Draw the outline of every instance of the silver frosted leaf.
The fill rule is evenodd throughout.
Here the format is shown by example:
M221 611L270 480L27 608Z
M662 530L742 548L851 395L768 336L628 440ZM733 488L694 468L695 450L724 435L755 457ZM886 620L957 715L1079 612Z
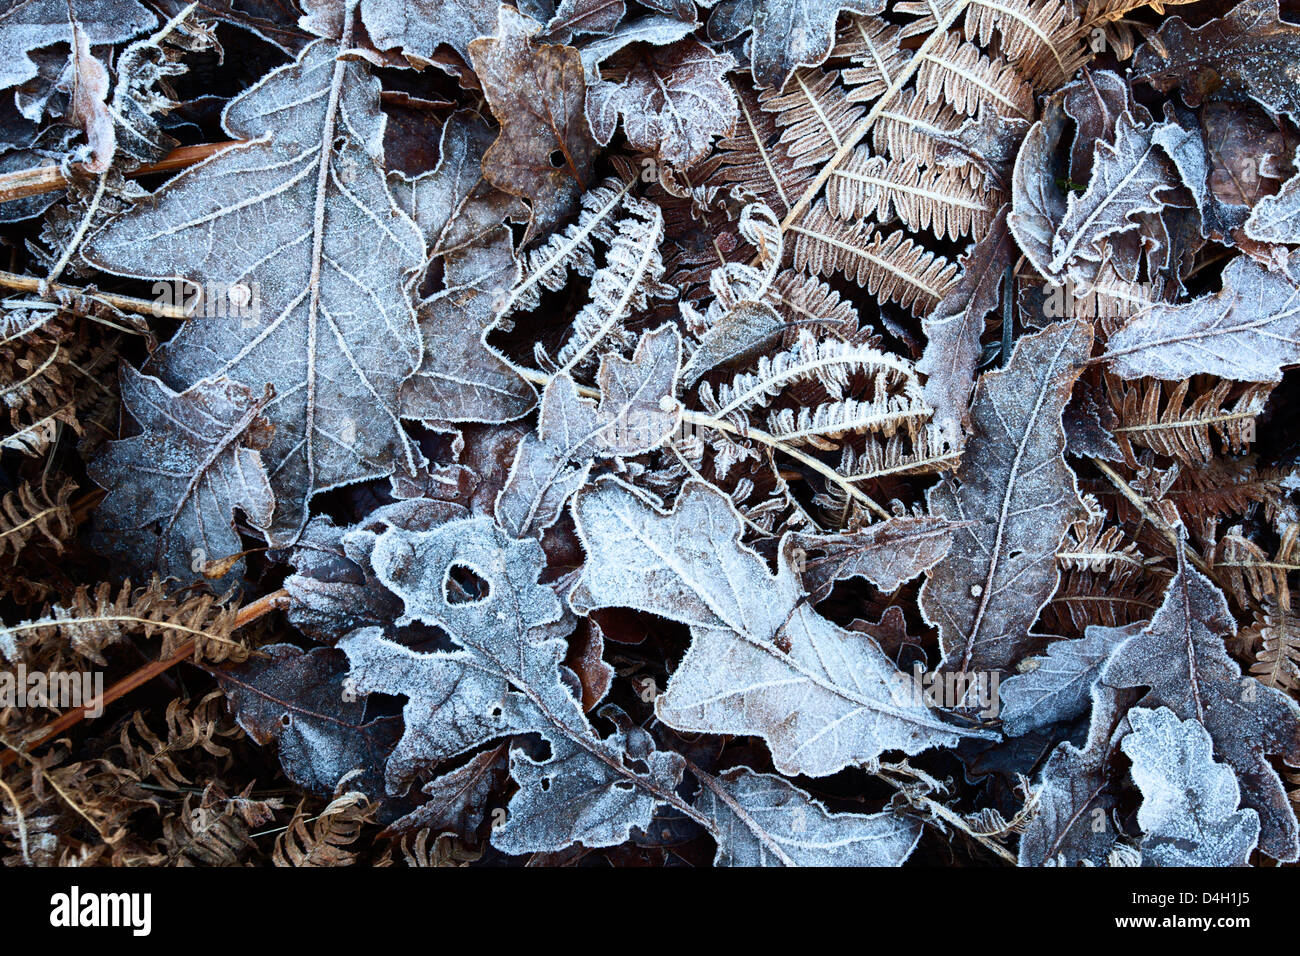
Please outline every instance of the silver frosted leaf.
M1140 229L1140 214L1161 214L1169 194L1180 182L1176 168L1162 149L1152 142L1152 127L1139 127L1130 112L1125 111L1118 117L1113 144L1097 140L1091 176L1084 193L1069 193L1065 214L1052 241L1052 256L1046 267L1049 276L1088 283L1107 254L1107 246L1123 234Z
M588 559L569 599L575 610L624 606L654 613L692 626L692 645L656 702L657 717L680 731L761 736L769 743L776 768L784 774L830 775L849 765L873 760L888 749L915 753L933 746L951 746L970 733L948 724L925 706L911 681L898 671L869 636L844 630L811 610L787 561L774 577L760 557L741 543L742 521L726 495L702 481L687 481L672 511L666 513L625 484L608 479L579 492L572 507Z
M496 501L498 523L514 537L537 535L557 520L566 501L585 481L593 459L640 455L659 446L675 429L681 411L675 395L681 348L679 333L669 325L643 335L631 360L612 353L602 357L598 379L601 394L600 403L581 397L569 374L556 375L544 390L537 434L529 434L520 444L506 483Z
M1020 338L1006 368L982 376L970 413L974 427L957 474L930 489L927 499L932 516L974 523L958 531L945 558L928 570L919 597L926 620L938 626L945 670L1004 669L1017 662L1031 642L1029 630L1059 582L1055 553L1070 524L1084 515L1074 475L1064 458L1065 437L1061 415L1090 350L1093 328L1086 320L1056 322L1040 333Z
M1245 224L1245 231L1250 238L1263 242L1286 244L1300 244L1300 175L1296 175L1285 182L1277 194L1263 197L1255 206Z
M1050 724L1072 719L1086 712L1089 706L1091 689L1110 653L1121 642L1139 631L1144 623L1120 627L1088 626L1085 638L1057 641L1049 645L1044 656L1026 660L1032 669L1003 680L1000 685L1001 711L1004 732L1011 736L1019 736Z
M1149 688L1138 704L1148 708L1168 707L1182 720L1195 719L1205 727L1214 743L1215 757L1232 766L1242 787L1244 805L1259 812L1261 828L1260 850L1280 861L1289 862L1300 858L1300 833L1293 806L1267 755L1279 755L1289 766L1300 766L1300 706L1284 693L1242 674L1240 667L1228 654L1223 641L1237 629L1222 592L1200 572L1188 566L1180 547L1178 572L1169 584L1163 601L1148 626L1115 649L1103 670L1100 680L1117 687Z
M123 364L120 375L122 402L142 432L137 436L107 443L87 466L90 477L110 492L96 510L95 545L124 563L130 572L146 576L153 572L190 582L203 580L205 570L230 583L243 577L244 559L223 565L244 549L234 527L236 509L257 529L271 525L275 501L259 449L265 448L271 434L264 415L272 394L257 397L245 386L224 378L199 384L178 394L158 380Z
M810 795L783 778L757 772L742 766L703 780L695 805L713 821L717 846L715 866L899 866L910 856L921 836L922 821L887 810L876 814L831 813Z
M729 40L752 28L751 54L752 70L757 86L781 88L797 67L818 65L826 59L832 49L837 15L840 10L866 14L878 14L885 8L884 0L721 0L714 9L708 25L710 36L715 39Z
M1081 749L1068 742L1059 744L1044 765L1038 785L1038 810L1029 823L1020 841L1018 861L1021 866L1104 865L1118 845L1114 814L1118 799L1111 763L1127 705L1132 696L1102 683L1093 686L1090 726L1085 746Z
M423 460L398 421L398 389L421 363L421 339L404 283L425 258L419 230L394 204L382 171L384 117L379 107L379 82L357 61L337 58L338 44L321 40L230 102L222 118L226 134L245 141L184 172L93 236L84 256L104 272L139 277L179 277L212 293L218 312L189 322L155 357L163 379L174 386L225 375L259 390L265 382L274 385L277 400L266 410L277 431L265 457L279 506L270 539L277 547L292 543L305 523L308 499L318 491L402 470L412 474Z
M868 526L857 531L837 534L791 533L782 542L793 565L800 572L803 585L814 604L829 596L836 582L858 577L865 578L887 595L934 565L947 554L959 525L941 518L925 517L894 517Z
M493 303L518 281L519 271L508 229L499 225L477 242L448 253L444 259L444 289L418 306L419 327L424 343L424 357L416 373L404 383L401 394L401 416L430 423L499 423L525 416L537 403L536 392L503 357L485 343L485 335L494 318Z
M411 62L418 65L430 63L438 44L451 45L463 59L469 60L469 42L482 35L490 35L496 23L494 4L472 0L360 0L360 14L372 43L379 50L397 49Z
M733 57L726 53L716 53L694 38L685 38L665 48L648 47L616 81L593 82L587 89L586 112L597 141L604 145L609 143L621 115L630 147L640 152L654 153L659 160L684 170L708 154L714 137L729 134L738 115L736 94L724 77L736 65Z
M73 19L91 46L98 46L123 42L156 25L158 21L154 14L133 0L9 0L0 14L0 90L4 90L37 76L38 67L28 54L34 50L60 43L69 44L73 39Z
M624 843L633 828L648 826L657 805L672 801L685 764L676 754L658 752L645 732L625 725L609 738L601 738L586 718L561 665L569 648L564 638L574 626L552 589L536 582L545 561L537 541L510 539L487 518L454 521L423 532L391 527L380 536L371 555L376 574L405 604L407 618L443 627L458 649L420 654L384 637L378 627L359 630L338 643L351 662L350 678L360 692L404 695L404 733L386 766L389 792L402 792L416 771L507 735L537 733L550 745L550 756L539 762L518 752L511 754L511 771L520 788L507 807L507 824L493 830L493 844L509 853L552 852L576 842L595 847ZM470 571L486 584L486 595L471 599L451 593L450 576L454 568Z
M1182 304L1157 303L1144 310L1139 317L1111 337L1105 357L1111 370L1124 378L1151 377L1175 381L1203 373L1237 381L1258 382L1281 382L1282 367L1300 363L1300 265L1293 265L1285 272L1273 271L1245 254L1230 261L1223 271L1222 289Z
M1196 720L1181 721L1169 708L1134 708L1127 714L1131 730L1119 744L1132 763L1131 776L1144 796L1136 818L1144 834L1141 847L1143 865L1166 866L1245 866L1260 834L1259 816L1253 809L1238 810L1239 788L1232 770L1214 760L1211 737Z

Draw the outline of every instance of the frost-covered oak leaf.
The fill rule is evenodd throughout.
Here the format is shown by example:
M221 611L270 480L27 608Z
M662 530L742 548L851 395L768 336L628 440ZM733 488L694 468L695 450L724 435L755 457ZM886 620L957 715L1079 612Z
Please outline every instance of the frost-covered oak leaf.
M135 0L3 0L0 4L0 91L37 76L38 67L28 54L32 51L59 43L71 43L73 39L73 19L84 34L89 45L98 46L123 42L155 26L158 21L155 15Z
M1211 737L1195 719L1181 720L1168 708L1134 708L1127 713L1131 729L1119 744L1132 763L1130 774L1144 796L1136 818L1144 834L1141 846L1142 864L1158 866L1245 866L1257 841L1260 827L1258 814L1252 809L1238 810L1239 788L1232 769L1214 760Z
M1011 736L1019 736L1050 724L1073 719L1087 712L1090 704L1092 688L1113 649L1145 625L1140 623L1116 627L1090 625L1084 638L1057 641L1049 645L1044 656L1023 661L1026 670L1000 682L1001 716L1004 732Z
M943 480L927 494L931 515L971 524L955 532L953 545L944 558L927 571L919 602L928 621L938 626L945 670L1008 669L1032 643L1029 631L1058 583L1056 551L1070 524L1084 514L1074 475L1064 458L1065 436L1061 415L1090 351L1093 327L1085 320L1057 322L1043 331L1020 339L1006 367L981 378L970 413L974 429L955 477Z
M123 364L120 375L121 395L126 411L141 429L138 436L108 442L87 466L90 477L110 492L96 510L95 543L137 574L157 573L187 581L202 580L205 571L234 582L243 576L243 560L225 563L244 549L233 526L237 509L257 529L271 525L275 501L260 452L271 440L271 428L263 416L272 397L270 391L257 397L248 387L224 378L202 382L179 394L158 380Z
M360 629L339 642L351 665L350 678L358 691L405 696L403 736L386 765L388 791L402 793L415 772L507 735L538 733L550 744L549 758L536 760L517 749L511 755L511 774L520 787L507 808L507 823L493 831L492 844L507 853L550 852L580 841L591 848L625 843L632 828L648 826L656 805L672 801L685 765L678 755L657 750L646 732L627 724L605 739L588 722L573 688L577 679L562 666L573 621L552 589L538 583L545 556L536 540L512 540L486 518L457 520L424 532L393 528L380 535L371 558L377 577L405 603L406 617L443 628L457 647L453 650L419 654L385 637L379 628ZM485 583L487 595L469 600L448 587L452 569L471 572Z
M878 14L885 8L884 0L721 0L714 9L708 25L710 38L729 41L752 28L751 55L753 77L759 86L781 88L798 66L814 66L823 62L832 51L837 15L842 10L864 14Z
M1084 193L1069 193L1065 213L1052 240L1052 256L1046 267L1049 276L1087 284L1092 280L1100 263L1107 258L1109 245L1117 242L1121 235L1140 229L1140 215L1161 213L1170 193L1180 182L1177 171L1167 154L1152 139L1153 127L1140 127L1128 111L1120 114L1115 128L1114 143L1097 140L1091 175Z
M315 492L401 470L412 474L423 461L417 447L406 437L398 417L398 390L421 363L421 338L404 283L425 258L417 226L396 208L384 180L379 83L360 62L337 58L337 44L320 40L307 48L297 61L274 71L227 105L222 124L229 137L248 140L183 173L90 239L85 258L106 272L139 277L180 277L241 306L191 320L155 357L162 378L175 388L223 375L257 388L273 384L276 396L265 412L277 429L264 458L279 502L270 541L277 546L293 542L306 520L307 503Z
M1242 674L1240 667L1228 654L1223 641L1237 630L1223 593L1204 575L1187 565L1182 546L1178 548L1179 571L1169 583L1163 602L1146 628L1115 648L1102 672L1101 681L1120 688L1147 688L1138 705L1148 708L1168 707L1180 720L1195 720L1204 726L1213 741L1215 757L1231 766L1241 784L1244 805L1259 812L1261 829L1260 849L1279 861L1290 862L1300 858L1300 831L1293 806L1268 755L1277 755L1290 766L1300 766L1300 706L1285 693Z
M1283 367L1300 363L1300 260L1284 271L1273 271L1244 254L1229 262L1222 274L1222 289L1182 304L1155 303L1109 339L1105 359L1113 372L1130 380L1144 376L1176 381L1203 373L1237 381L1280 382Z
M687 481L671 511L666 512L625 484L608 478L579 492L572 506L588 559L569 599L576 610L623 606L656 614L691 626L692 645L655 704L658 717L670 726L683 731L761 736L769 743L776 768L784 774L830 775L849 765L873 760L887 749L915 753L933 746L952 746L966 734L928 709L907 679L868 636L844 630L813 612L787 559L774 577L762 558L741 543L742 521L726 495L703 481Z
M832 813L805 792L780 776L758 773L743 765L712 777L699 774L702 786L695 805L713 821L717 849L715 866L899 866L908 858L921 837L921 821L888 810L874 814Z
M600 404L580 396L570 375L558 374L544 390L537 433L528 435L520 444L508 479L497 500L495 512L499 524L515 537L538 534L557 520L567 499L583 484L595 459L640 455L655 448L671 434L680 417L680 405L674 397L681 352L680 336L674 328L666 326L643 335L631 360L611 352L602 357L598 378L601 394Z

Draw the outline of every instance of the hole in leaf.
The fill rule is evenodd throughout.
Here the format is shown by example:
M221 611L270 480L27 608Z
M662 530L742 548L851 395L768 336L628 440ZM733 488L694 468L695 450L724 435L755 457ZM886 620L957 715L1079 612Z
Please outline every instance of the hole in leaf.
M549 791L551 782L551 778L547 777L543 777L540 781L540 786L543 791Z
M476 603L487 599L490 593L490 584L472 569L464 565L453 564L447 573L444 585L444 597L448 604Z
M549 158L550 163L553 168L562 168L565 164L565 158L563 152L557 149L551 152Z

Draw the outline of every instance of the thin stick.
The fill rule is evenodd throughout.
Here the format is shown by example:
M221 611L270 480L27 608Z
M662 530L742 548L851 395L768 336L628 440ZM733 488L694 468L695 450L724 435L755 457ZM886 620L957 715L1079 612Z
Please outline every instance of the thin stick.
M64 188L71 182L71 177L57 164L26 169L0 175L0 203L42 194ZM129 178L136 178L179 170L195 164L221 150L243 142L239 140L180 147L173 150L157 163L143 165L125 174ZM89 175L83 163L76 163L70 167L73 175Z
M1128 483L1123 477L1105 462L1095 457L1088 459L1100 470L1123 496L1138 509L1144 518L1164 536L1169 540L1176 550L1180 547L1180 538L1176 531L1167 524ZM1187 557L1203 574L1213 577L1213 571L1209 564L1192 549L1190 543L1186 543Z
M106 690L100 699L91 703L98 708L104 707L192 656L195 649L195 643L192 639L185 642L168 658L152 661L116 683ZM287 604L288 592L284 588L247 604L238 611L234 624L235 629L242 627ZM35 741L27 746L27 751L42 746L85 718L89 703L67 711L47 727ZM0 754L0 768L7 766L16 760L22 752L8 745L9 749Z
M44 295L46 291L67 293L90 300L97 300L118 310L166 318L182 320L188 317L185 308L165 305L158 302L100 292L90 292L81 288L55 283L47 284L41 279L0 270L0 286L26 292Z

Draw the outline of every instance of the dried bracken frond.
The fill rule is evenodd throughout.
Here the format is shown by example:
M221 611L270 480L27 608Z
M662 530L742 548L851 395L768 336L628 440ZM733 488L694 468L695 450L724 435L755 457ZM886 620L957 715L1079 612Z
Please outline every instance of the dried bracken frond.
M1289 574L1300 569L1300 524L1289 524L1283 532L1275 553L1271 555L1263 548L1237 533L1229 532L1220 539L1214 550L1213 565L1217 577L1225 581L1229 591L1241 606L1250 607L1252 602L1263 603L1270 602L1284 613L1291 611Z
M1113 432L1128 461L1135 464L1134 446L1144 447L1188 465L1203 465L1214 458L1216 452L1209 437L1216 436L1227 453L1241 453L1248 450L1255 434L1255 422L1273 388L1266 384L1248 385L1229 405L1229 396L1234 390L1233 382L1221 381L1197 395L1188 379L1174 384L1152 379L1127 382L1108 375L1107 383L1111 404L1119 420ZM1188 393L1196 396L1187 405Z
M901 230L882 236L867 223L852 224L833 218L825 204L819 204L799 223L789 228L795 236L794 259L796 266L827 278L838 271L880 298L895 302L921 315L944 297L956 280L957 266L918 245Z
M155 578L146 587L136 588L128 581L115 590L105 581L94 588L80 587L67 603L51 605L45 617L0 628L0 651L15 649L20 642L66 641L79 653L102 664L103 649L124 639L127 634L138 634L146 638L161 637L160 656L172 656L183 643L194 642L195 658L213 661L238 660L247 655L249 649L232 637L237 610L204 593L179 599L166 592L162 582Z
M916 161L890 162L859 147L845 164L836 170L827 187L827 208L837 219L852 220L869 217L885 222L898 218L913 232L931 231L938 237L955 239L984 233L1004 200L1004 196L971 187L963 170L938 168L922 169Z
M65 479L53 492L25 483L16 490L5 495L0 504L0 559L8 555L10 561L16 561L20 552L38 535L55 553L62 553L66 543L75 531L75 523L69 501L78 486L70 479Z
M287 829L276 840L273 861L276 866L305 867L331 867L352 865L356 860L357 853L345 849L357 841L364 826L373 819L375 808L365 794L355 791L348 791L338 795L318 814L309 817L304 803L297 808Z

